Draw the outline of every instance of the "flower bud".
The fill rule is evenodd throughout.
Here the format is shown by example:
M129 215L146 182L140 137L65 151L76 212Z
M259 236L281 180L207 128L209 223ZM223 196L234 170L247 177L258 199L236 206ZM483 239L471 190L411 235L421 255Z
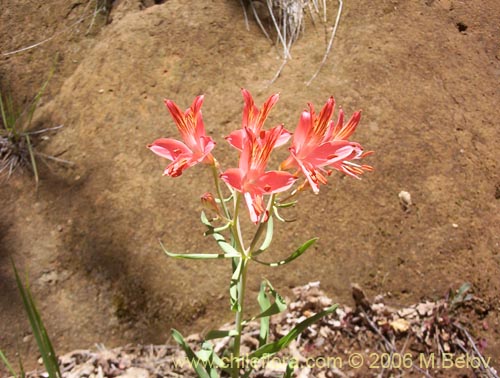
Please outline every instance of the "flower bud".
M201 196L201 201L203 208L210 211L214 211L218 215L216 216L221 216L220 210L218 205L214 197L211 193L207 192Z

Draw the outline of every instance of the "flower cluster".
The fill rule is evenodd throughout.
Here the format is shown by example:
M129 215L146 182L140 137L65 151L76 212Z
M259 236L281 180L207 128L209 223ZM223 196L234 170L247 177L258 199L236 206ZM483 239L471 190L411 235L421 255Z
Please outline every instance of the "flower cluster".
M237 168L229 168L218 176L232 189L242 194L253 223L265 222L268 217L263 196L288 191L302 175L306 178L299 188L303 189L309 187L317 194L321 184L326 184L328 177L334 169L357 178L366 171L371 171L373 167L353 162L367 156L372 152L364 152L360 144L348 140L354 132L360 120L360 112L355 112L348 121L344 124L344 112L340 109L337 121L333 121L335 102L333 97L329 98L317 116L311 103L307 110L303 110L293 136L282 124L265 131L264 124L269 113L278 100L279 95L275 94L269 97L260 110L247 90L242 89L244 104L242 124L241 129L231 132L225 139L239 152L239 163ZM175 177L180 176L184 170L198 163L215 165L216 161L211 153L215 145L213 139L206 134L201 111L204 96L197 96L190 107L183 113L172 100L165 100L166 105L172 116L184 142L169 138L160 138L147 147L156 154L171 161L164 171L164 175ZM275 148L286 144L291 138L290 155L280 165L280 170L266 170L271 153Z

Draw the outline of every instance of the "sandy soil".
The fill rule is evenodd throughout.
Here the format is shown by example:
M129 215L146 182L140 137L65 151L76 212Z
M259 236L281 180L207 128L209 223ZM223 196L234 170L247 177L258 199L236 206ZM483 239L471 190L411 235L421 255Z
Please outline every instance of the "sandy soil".
M242 103L239 87L249 88L260 105L271 93L282 93L267 126L283 121L292 130L308 100L319 106L332 94L347 113L363 109L362 121L354 139L376 153L369 161L377 170L360 181L335 175L319 196L303 195L293 215L298 221L279 228L272 257L284 256L310 237L321 237L314 251L295 264L275 270L252 266L249 297L255 297L261 277L266 277L281 291L318 279L328 295L342 303L350 303L350 283L357 282L371 295L389 292L395 304L412 303L422 298L441 297L446 291L471 281L476 295L485 300L484 320L472 327L477 336L487 339L486 353L498 364L500 264L498 148L498 80L500 73L500 6L497 1L419 0L347 1L330 59L311 86L305 85L321 61L327 40L323 26L307 24L305 35L293 46L293 58L273 85L268 84L281 63L277 52L252 22L247 32L239 1L215 0L209 2L170 0L157 5L131 0L115 1L108 22L99 16L87 35L95 2L51 0L43 3L3 0L0 18L0 54L58 35L40 47L0 58L0 88L9 88L21 104L38 91L59 52L56 73L37 113L36 127L64 126L63 130L40 143L39 150L75 162L73 167L44 167L38 194L29 175L17 175L0 186L0 346L12 358L17 350L33 362L36 351L15 287L8 257L29 273L33 290L57 349L63 352L101 342L110 347L130 342L161 343L167 339L171 325L189 333L230 320L227 289L231 268L221 261L192 263L167 259L156 242L160 237L170 249L181 252L216 250L213 242L202 237L203 227L198 221L200 194L212 189L208 172L197 166L178 179L160 177L165 164L144 147L159 136L174 136L174 125L161 101L167 96L186 108L197 94L205 94L204 117L209 133L218 140L217 153L224 167L235 165L236 157L221 138L240 124ZM403 189L411 193L414 204L407 212L401 208L397 194ZM336 12L336 2L329 2L331 20Z

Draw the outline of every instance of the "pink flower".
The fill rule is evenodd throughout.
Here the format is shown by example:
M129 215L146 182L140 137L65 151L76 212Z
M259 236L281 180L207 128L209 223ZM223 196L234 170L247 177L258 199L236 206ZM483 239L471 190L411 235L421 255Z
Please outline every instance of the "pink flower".
M372 167L365 165L359 165L349 161L363 158L372 152L364 153L360 144L346 140L354 133L360 119L360 112L354 113L350 120L344 125L344 114L341 109L336 125L331 119L333 115L335 102L331 96L317 117L314 111L313 105L309 103L309 110L302 113L290 147L290 155L281 165L282 169L298 168L302 171L315 194L319 192L319 184L327 184L326 176L330 174L332 169L338 170L356 178L365 171L371 171Z
M201 108L204 96L197 96L190 107L184 113L172 100L165 100L165 104L170 112L174 120L184 142L169 138L162 138L155 140L152 144L148 145L149 149L158 155L172 161L165 169L164 174L173 177L180 176L184 170L198 163L202 162L212 164L213 158L210 152L214 148L215 144L211 137L207 136L202 118Z
M270 154L278 141L283 132L283 126L277 126L268 131L261 131L257 137L248 127L244 129L246 135L244 139L245 142L241 153L238 168L227 169L220 177L225 182L237 191L242 193L250 214L251 220L255 223L267 221L268 217L263 198L264 195L273 194L285 191L289 189L297 179L295 176L287 172L279 171L265 171Z
M226 139L232 146L241 151L245 143L246 133L245 129L252 131L257 137L260 133L264 123L273 107L279 99L279 94L274 94L268 98L260 110L257 108L251 95L246 89L241 89L245 104L243 111L242 128L233 132L226 137ZM279 147L287 142L291 135L288 131L283 128L281 133L274 147Z

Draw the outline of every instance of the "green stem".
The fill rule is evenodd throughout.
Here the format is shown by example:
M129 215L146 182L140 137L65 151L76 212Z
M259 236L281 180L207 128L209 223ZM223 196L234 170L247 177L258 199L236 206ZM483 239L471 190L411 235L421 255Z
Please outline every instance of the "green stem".
M234 202L234 217L232 221L232 225L231 230L235 243L237 250L243 255L241 256L246 256L246 252L244 246L241 231L239 219L239 211L241 199L241 193L237 192Z
M239 310L236 314L235 325L236 335L234 340L233 351L233 357L231 362L232 366L232 372L231 374L232 378L238 378L239 376L240 360L239 362L240 354L241 338L242 328L244 309L244 303L246 284L247 272L249 261L245 257L241 257L244 259L243 262L242 272L238 284L238 296Z

